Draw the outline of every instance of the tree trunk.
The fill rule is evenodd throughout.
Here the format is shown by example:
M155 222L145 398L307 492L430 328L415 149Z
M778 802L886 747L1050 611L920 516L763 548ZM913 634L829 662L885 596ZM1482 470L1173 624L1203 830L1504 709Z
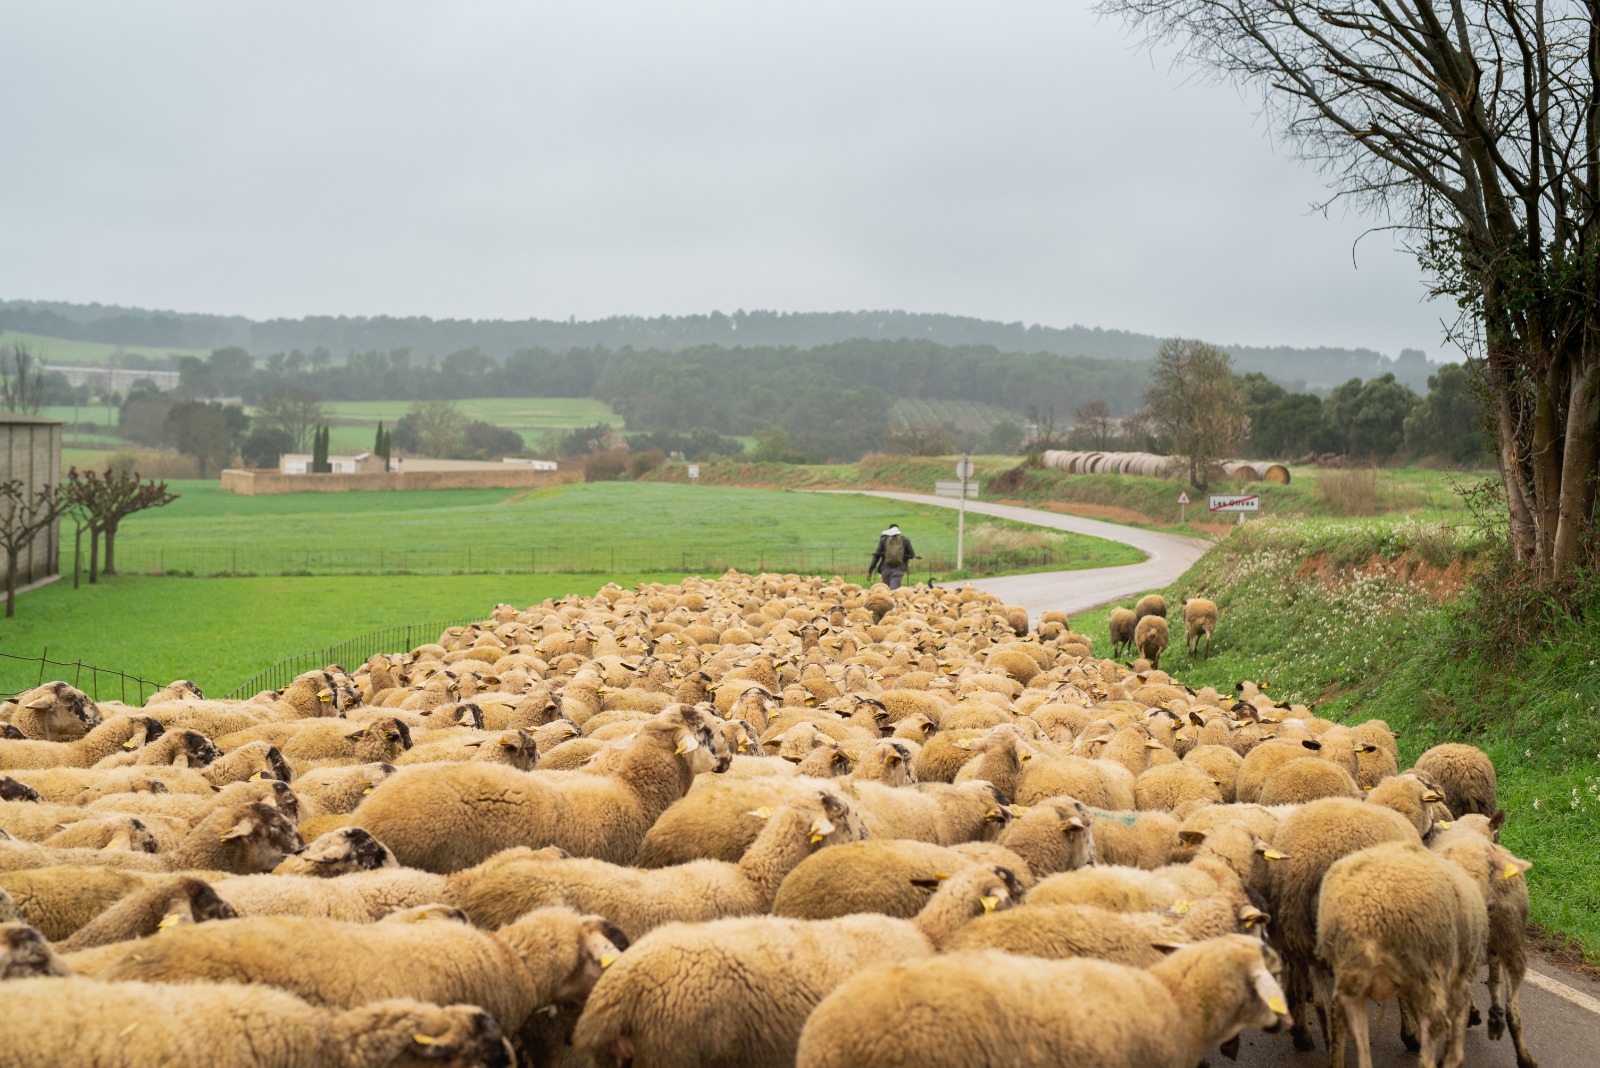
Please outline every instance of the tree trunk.
M15 616L15 606L14 608L17 567L17 554L8 552L8 563L6 581L6 608L5 615L7 619Z
M1586 561L1585 543L1592 537L1596 487L1590 475L1596 465L1596 437L1600 430L1600 361L1594 361L1572 379L1566 422L1566 440L1560 479L1561 488L1551 565L1551 577L1560 583L1571 580L1575 567Z
M90 584L96 584L98 579L99 567L100 529L94 526L90 526L91 542L89 580Z
M115 574L114 559L114 539L117 524L109 523L104 527L105 557L102 574L106 576L111 576Z

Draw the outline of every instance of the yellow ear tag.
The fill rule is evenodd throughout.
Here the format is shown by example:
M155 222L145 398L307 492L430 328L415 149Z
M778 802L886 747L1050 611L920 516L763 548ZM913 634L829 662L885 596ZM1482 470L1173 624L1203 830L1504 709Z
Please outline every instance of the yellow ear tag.
M765 820L770 818L773 814L774 810L770 807L765 806L754 810L750 810L745 814Z
M261 780L265 774L264 770L258 770L249 777L248 781L252 782Z
M1174 902L1171 907L1173 912L1180 916L1184 915L1194 907L1194 902L1180 899Z
M158 923L158 930L163 930L178 925L181 921L181 916L175 912L167 915Z
M1268 1002L1269 1009L1275 1013L1281 1015L1288 1015L1288 1009L1284 999L1279 995L1273 995Z
M318 694L318 702L327 703L331 702L333 696L331 691L323 691Z
M1436 823L1437 828L1450 829L1453 825L1453 821L1441 820Z
M138 743L133 739L129 739L123 743L123 748L127 750L132 750L138 748Z
M824 834L814 831L809 835L809 843L814 844L820 843L823 840Z
M1010 814L1014 817L1018 817L1024 815L1030 810L1030 806L1016 805L1014 804L1009 807Z
M1262 856L1269 861L1273 861L1286 859L1286 855L1273 849L1267 849L1262 852Z
M1519 871L1515 862L1508 862L1502 872L1502 879L1509 880L1515 878L1519 875Z
M612 953L603 955L599 959L600 968L604 969L609 968L618 958L618 954Z
M101 851L116 851L120 848L117 842L114 841L102 847Z
M953 743L955 747L966 750L971 748L970 740L966 739L958 739Z
M1186 737L1183 731L1179 730L1174 733L1175 740L1185 740Z
M999 902L998 897L992 896L987 896L980 899L982 905L985 913L994 912Z
M428 1045L437 1044L438 1040L425 1034L420 1033L414 1033L412 1037L414 1042L421 1045Z
M374 787L373 785L369 785L362 791L363 795L369 794L373 791Z

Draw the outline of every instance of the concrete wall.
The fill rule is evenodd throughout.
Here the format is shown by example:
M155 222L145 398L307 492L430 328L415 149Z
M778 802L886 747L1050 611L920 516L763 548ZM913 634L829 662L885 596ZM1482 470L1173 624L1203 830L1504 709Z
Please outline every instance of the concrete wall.
M0 412L0 481L20 479L30 494L44 487L59 485L62 475L61 463L62 425L60 421ZM35 538L19 559L17 582L20 587L60 574L58 553L60 526L58 521ZM0 580L9 564L5 551L0 548Z
M554 472L530 470L514 465L506 465L504 470L372 473L368 474L285 474L275 471L230 469L222 471L220 488L243 495L258 495L309 492L345 492L357 490L397 490L487 488L539 488L581 481L583 476L579 468Z

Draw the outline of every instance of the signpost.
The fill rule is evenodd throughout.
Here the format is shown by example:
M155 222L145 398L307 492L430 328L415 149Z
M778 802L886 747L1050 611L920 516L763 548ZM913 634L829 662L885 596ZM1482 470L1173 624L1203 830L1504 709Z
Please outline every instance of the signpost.
M699 465L694 463L688 464L687 473L689 478L693 483L698 479L699 471Z
M1185 489L1181 490L1177 500L1180 505L1180 523L1184 522L1186 518L1186 506L1191 502Z
M1239 516L1239 522L1243 524L1245 512L1258 512L1260 508L1260 499L1258 495L1209 495L1209 509L1210 513L1229 512L1237 512Z
M964 521L967 484L971 478L974 471L974 466L969 456L965 455L956 464L955 472L957 478L961 483L960 503L958 515L958 530L957 559L956 564L957 570L963 569L964 549Z

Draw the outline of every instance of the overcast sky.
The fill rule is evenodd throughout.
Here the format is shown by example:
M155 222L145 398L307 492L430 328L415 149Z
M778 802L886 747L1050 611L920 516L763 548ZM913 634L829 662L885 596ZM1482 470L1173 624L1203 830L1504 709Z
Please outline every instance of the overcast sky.
M788 0L483 0L252 3L5 0L0 22L0 297L98 302L261 317L325 314L506 318L899 308L1059 326L1077 324L1234 343L1420 348L1441 360L1443 302L1428 303L1416 264L1381 231L1354 242L1376 219L1308 211L1325 190L1318 176L1276 144L1248 97L1186 79L1080 0Z

